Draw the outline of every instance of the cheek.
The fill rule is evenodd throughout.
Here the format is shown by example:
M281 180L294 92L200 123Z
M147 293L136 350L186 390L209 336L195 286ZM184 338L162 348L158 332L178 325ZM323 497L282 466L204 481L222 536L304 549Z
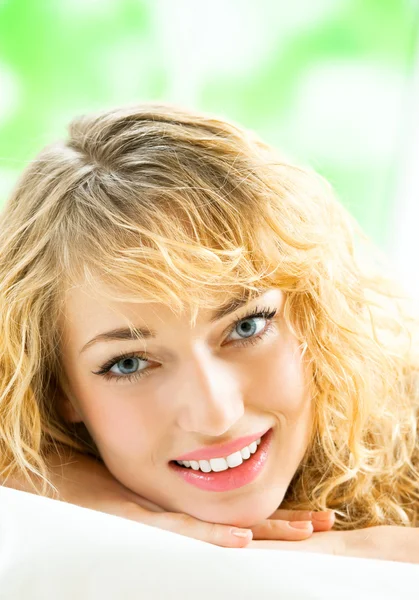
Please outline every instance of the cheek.
M308 397L308 388L305 373L305 366L297 342L291 338L285 341L282 337L281 342L267 350L264 357L254 368L251 377L251 397L258 398L258 404L267 410L279 413L288 421L295 421L310 413L310 403Z
M123 390L124 384L89 386L89 393L86 393L86 385L82 394L78 393L78 397L82 399L83 420L90 434L94 440L103 458L107 455L120 458L134 456L138 457L145 454L149 448L155 446L156 441L163 432L165 425L162 420L162 415L152 408L154 403L150 397L140 397L138 386L127 384Z

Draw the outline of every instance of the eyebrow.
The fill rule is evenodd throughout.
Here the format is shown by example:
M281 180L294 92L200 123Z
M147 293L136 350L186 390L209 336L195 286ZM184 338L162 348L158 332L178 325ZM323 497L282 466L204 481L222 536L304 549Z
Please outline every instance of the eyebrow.
M132 328L118 328L99 334L86 343L81 349L80 354L85 351L93 345L100 342L123 341L131 341L138 340L139 337L143 339L148 339L157 337L157 332L146 327L136 327ZM246 293L231 299L226 302L214 311L208 320L212 323L220 319L237 310L252 300L250 293Z

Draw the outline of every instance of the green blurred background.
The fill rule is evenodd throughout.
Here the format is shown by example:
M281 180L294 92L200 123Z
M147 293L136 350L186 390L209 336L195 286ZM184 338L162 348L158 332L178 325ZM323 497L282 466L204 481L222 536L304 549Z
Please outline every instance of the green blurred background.
M328 178L339 196L369 234L384 250L389 243L397 183L406 123L408 90L414 69L418 23L418 2L410 0L215 0L207 1L175 0L0 0L0 207L6 200L19 172L43 145L65 134L66 123L77 113L146 100L169 101L219 114L252 129L295 160L311 166Z

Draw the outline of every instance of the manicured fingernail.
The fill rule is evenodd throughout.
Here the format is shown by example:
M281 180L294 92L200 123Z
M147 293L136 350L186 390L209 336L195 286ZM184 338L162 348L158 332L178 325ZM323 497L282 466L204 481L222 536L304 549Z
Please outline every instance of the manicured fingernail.
M310 521L292 521L287 523L290 527L302 530L307 530L312 529L312 522Z
M252 532L250 531L252 530L242 529L233 529L235 528L231 529L231 534L234 535L238 537L246 538L250 536Z
M312 514L312 518L315 520L320 521L324 521L328 520L333 517L334 513L334 511L313 511Z

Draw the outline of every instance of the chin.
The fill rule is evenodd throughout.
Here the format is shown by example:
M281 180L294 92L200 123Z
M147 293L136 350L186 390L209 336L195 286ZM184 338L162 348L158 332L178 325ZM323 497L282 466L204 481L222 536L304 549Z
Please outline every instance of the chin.
M276 489L275 492L263 491L251 494L243 494L243 496L223 502L222 500L210 502L210 498L207 503L202 502L199 507L185 507L182 511L196 518L207 522L232 525L238 527L251 527L269 518L278 508L282 501L285 494L286 488L281 491Z

